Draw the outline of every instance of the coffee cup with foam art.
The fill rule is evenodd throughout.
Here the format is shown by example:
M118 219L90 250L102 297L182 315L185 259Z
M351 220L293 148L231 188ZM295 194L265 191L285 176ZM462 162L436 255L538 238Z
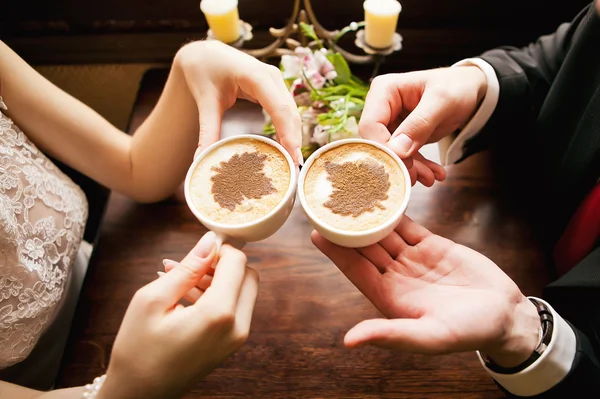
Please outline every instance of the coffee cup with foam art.
M298 169L289 153L279 144L271 139L257 135L239 135L223 139L213 144L200 153L189 168L184 185L186 202L194 215L208 229L216 233L220 240L228 238L243 242L259 241L272 235L283 225L291 213L296 196Z
M298 193L301 204L312 226L325 238L338 245L353 248L364 247L377 243L393 231L403 216L409 201L411 190L411 182L408 170L398 156L382 144L362 139L344 139L327 144L311 155L305 163L299 176Z

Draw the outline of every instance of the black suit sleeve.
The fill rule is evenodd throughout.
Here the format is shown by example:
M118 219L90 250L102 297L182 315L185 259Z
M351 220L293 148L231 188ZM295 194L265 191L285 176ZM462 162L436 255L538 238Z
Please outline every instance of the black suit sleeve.
M568 375L562 381L549 391L534 397L541 399L553 399L573 397L582 398L596 398L600 397L600 365L590 340L586 335L576 328L571 326L576 334L577 344L577 350L575 359ZM574 396L578 392L580 393Z
M576 334L577 344L577 350L574 361L568 374L561 382L551 389L541 394L527 398L534 399L556 399L575 398L579 399L600 397L600 365L597 357L594 352L593 347L588 337L576 328L571 326ZM498 384L498 385L505 393L508 398L521 398L513 395Z
M567 376L550 390L534 397L539 399L590 398L600 398L600 258L600 246L593 251L575 267L563 276L545 288L544 297L552 306L557 313L563 317L575 332L577 343L577 350L575 358ZM516 397L506 392L509 397Z
M514 130L515 126L533 126L550 88L570 49L576 32L594 10L592 3L575 17L573 21L561 25L554 33L542 36L536 41L523 48L509 47L501 47L486 52L479 56L493 67L499 80L500 92L498 103L492 116L482 131L466 143L463 153L463 159L490 146L495 134Z

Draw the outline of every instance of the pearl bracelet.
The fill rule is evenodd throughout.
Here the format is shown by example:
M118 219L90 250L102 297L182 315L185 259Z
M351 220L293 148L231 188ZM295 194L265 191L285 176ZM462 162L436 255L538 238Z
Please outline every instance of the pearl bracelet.
M95 399L104 382L106 378L106 375L102 375L101 377L96 377L92 383L93 384L86 384L84 392L82 396L82 399Z

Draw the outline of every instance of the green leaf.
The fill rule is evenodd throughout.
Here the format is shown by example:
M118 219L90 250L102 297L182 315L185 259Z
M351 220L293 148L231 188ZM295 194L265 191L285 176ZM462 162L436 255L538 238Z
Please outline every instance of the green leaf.
M358 77L354 75L353 74L350 78L350 82L357 85L357 86L361 86L367 89L368 89L368 85L362 80Z
M323 47L321 39L318 37L315 31L313 26L305 23L304 22L300 22L300 26L301 30L304 35L305 36L317 42L320 47Z
M347 62L343 56L339 53L334 53L326 55L327 57L334 67L336 71L337 75L335 82L339 84L345 84L350 80L351 74L350 68Z
M305 160L320 147L317 145L319 144L313 143L307 146L303 146L301 149L303 156L303 157Z
M263 126L263 131L262 133L267 136L271 136L276 134L276 131L273 124L271 123L269 124L265 124L267 125Z

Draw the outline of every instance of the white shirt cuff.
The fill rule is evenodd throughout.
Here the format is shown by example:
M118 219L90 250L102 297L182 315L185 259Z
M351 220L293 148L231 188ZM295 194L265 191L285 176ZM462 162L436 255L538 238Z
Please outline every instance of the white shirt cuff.
M440 152L442 165L448 165L456 162L463 157L463 149L465 141L476 135L485 126L495 109L499 98L499 82L493 67L484 60L477 58L473 58L463 60L453 65L453 67L470 65L476 66L482 70L486 76L487 82L487 90L483 101L476 113L460 132L456 138L449 136L440 141Z
M517 373L511 374L502 374L496 373L487 368L479 351L477 354L486 371L501 385L512 394L521 397L528 397L540 394L549 390L562 381L571 369L577 350L576 336L573 330L562 317L546 302L538 298L534 298L546 305L552 313L553 319L553 330L551 340L547 348L535 362L525 369Z

